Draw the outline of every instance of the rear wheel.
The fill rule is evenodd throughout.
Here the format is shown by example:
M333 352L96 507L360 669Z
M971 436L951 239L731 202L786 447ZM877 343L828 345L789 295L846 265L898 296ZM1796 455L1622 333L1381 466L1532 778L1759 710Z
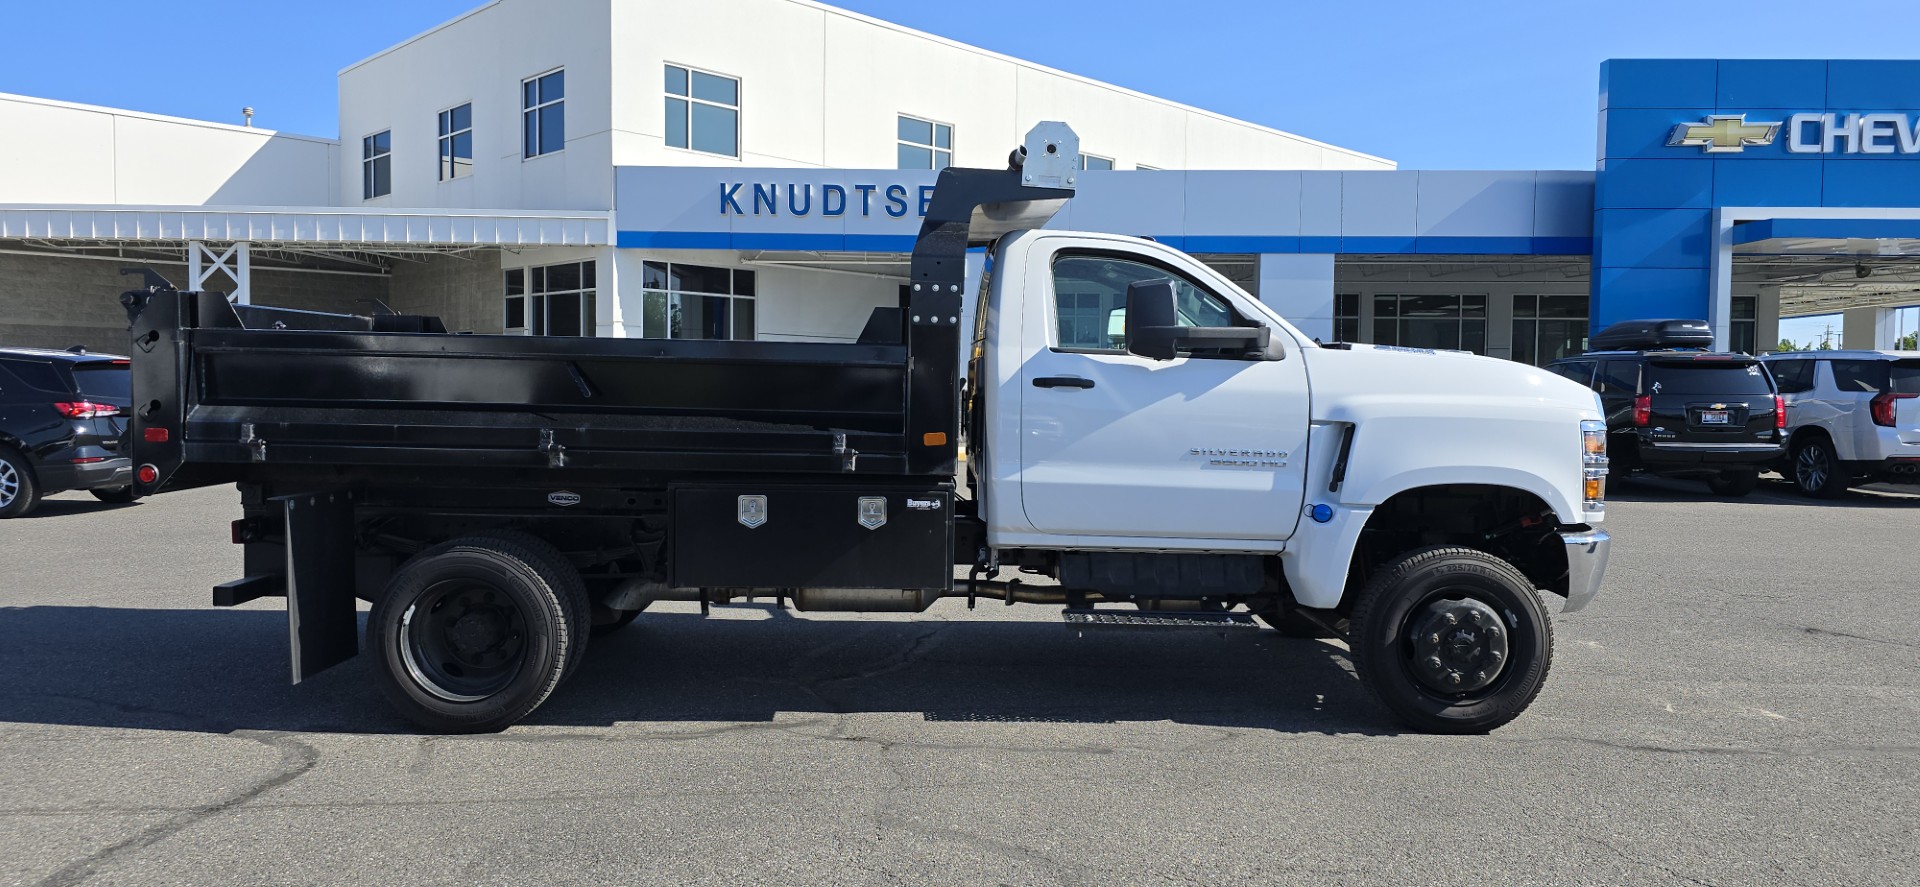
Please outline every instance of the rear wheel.
M529 533L511 530L487 530L475 534L475 538L498 539L522 549L531 558L527 561L558 594L569 611L569 624L584 627L591 620L591 606L583 578L566 555L550 543ZM567 668L569 677L583 659L589 633L581 633L570 647Z
M1708 479L1707 484L1714 493L1722 496L1743 497L1753 492L1758 487L1758 473L1754 471L1727 471Z
M1527 708L1542 689L1552 661L1552 629L1533 584L1513 566L1491 554L1467 548L1441 547L1414 551L1379 569L1363 588L1353 613L1349 644L1360 679L1374 697L1403 722L1418 730L1435 733L1478 733L1507 724Z
M1794 448L1792 477L1798 490L1805 495L1817 498L1834 498L1844 494L1849 486L1850 477L1846 474L1835 454L1831 441L1822 436L1813 435L1799 442Z
M0 519L20 517L34 510L40 502L40 494L36 479L28 462L19 452L8 447L0 446Z
M428 548L399 568L367 618L367 648L374 657L373 677L383 694L406 717L433 733L493 732L520 720L544 702L565 675L569 654L584 625L571 619L571 609L536 564L538 554L509 539L471 537Z
M130 486L106 489L96 489L88 491L92 496L103 503L116 504L126 504L134 501L134 489Z

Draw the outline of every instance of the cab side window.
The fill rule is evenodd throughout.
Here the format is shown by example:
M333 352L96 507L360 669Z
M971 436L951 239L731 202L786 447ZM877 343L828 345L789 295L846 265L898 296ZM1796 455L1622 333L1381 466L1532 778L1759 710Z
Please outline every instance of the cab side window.
M1847 393L1879 393L1890 388L1889 364L1885 361L1833 360L1831 364L1835 384L1839 391Z
M1550 369L1555 373L1585 386L1593 387L1595 362L1591 361L1575 361L1553 365Z
M1172 280L1178 318L1181 326L1218 327L1239 325L1237 315L1228 303L1175 271L1132 260L1108 256L1066 253L1053 260L1053 277L1056 324L1056 349L1084 352L1125 353L1125 305L1128 286L1136 281Z

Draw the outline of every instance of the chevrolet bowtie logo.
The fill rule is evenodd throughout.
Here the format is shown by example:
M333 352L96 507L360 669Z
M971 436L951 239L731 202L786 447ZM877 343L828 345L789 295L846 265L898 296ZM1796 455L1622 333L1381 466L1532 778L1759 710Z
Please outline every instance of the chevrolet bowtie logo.
M1743 152L1747 146L1765 146L1773 143L1781 124L1777 122L1757 122L1749 124L1742 115L1710 115L1701 123L1680 124L1673 129L1667 144L1676 147L1701 147L1707 153Z

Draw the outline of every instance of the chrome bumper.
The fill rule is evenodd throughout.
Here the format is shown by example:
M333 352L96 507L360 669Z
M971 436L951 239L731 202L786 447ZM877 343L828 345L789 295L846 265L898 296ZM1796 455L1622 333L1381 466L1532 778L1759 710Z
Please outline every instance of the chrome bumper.
M1559 533L1566 548L1568 567L1568 584L1566 601L1561 613L1576 612L1586 607L1596 595L1603 578L1610 550L1610 535L1602 528Z

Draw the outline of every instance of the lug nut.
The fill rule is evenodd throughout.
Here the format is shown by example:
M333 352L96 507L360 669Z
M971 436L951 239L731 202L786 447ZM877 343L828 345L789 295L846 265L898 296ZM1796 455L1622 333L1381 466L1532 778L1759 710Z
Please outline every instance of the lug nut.
M1496 651L1489 651L1487 655L1488 659L1494 662L1498 662L1502 657L1501 651L1494 650Z
M1449 683L1457 685L1462 683L1462 675L1458 672L1450 672L1448 677Z
M1432 633L1429 638L1429 642L1438 645L1441 641L1441 635L1438 633Z
M1457 625L1459 621L1458 613L1449 610L1444 616L1445 622L1449 625Z
M1476 672L1475 678L1477 682L1484 682L1487 680L1487 676L1484 671Z
M1439 670L1443 664L1441 660L1437 657L1429 657L1424 663L1429 669Z

